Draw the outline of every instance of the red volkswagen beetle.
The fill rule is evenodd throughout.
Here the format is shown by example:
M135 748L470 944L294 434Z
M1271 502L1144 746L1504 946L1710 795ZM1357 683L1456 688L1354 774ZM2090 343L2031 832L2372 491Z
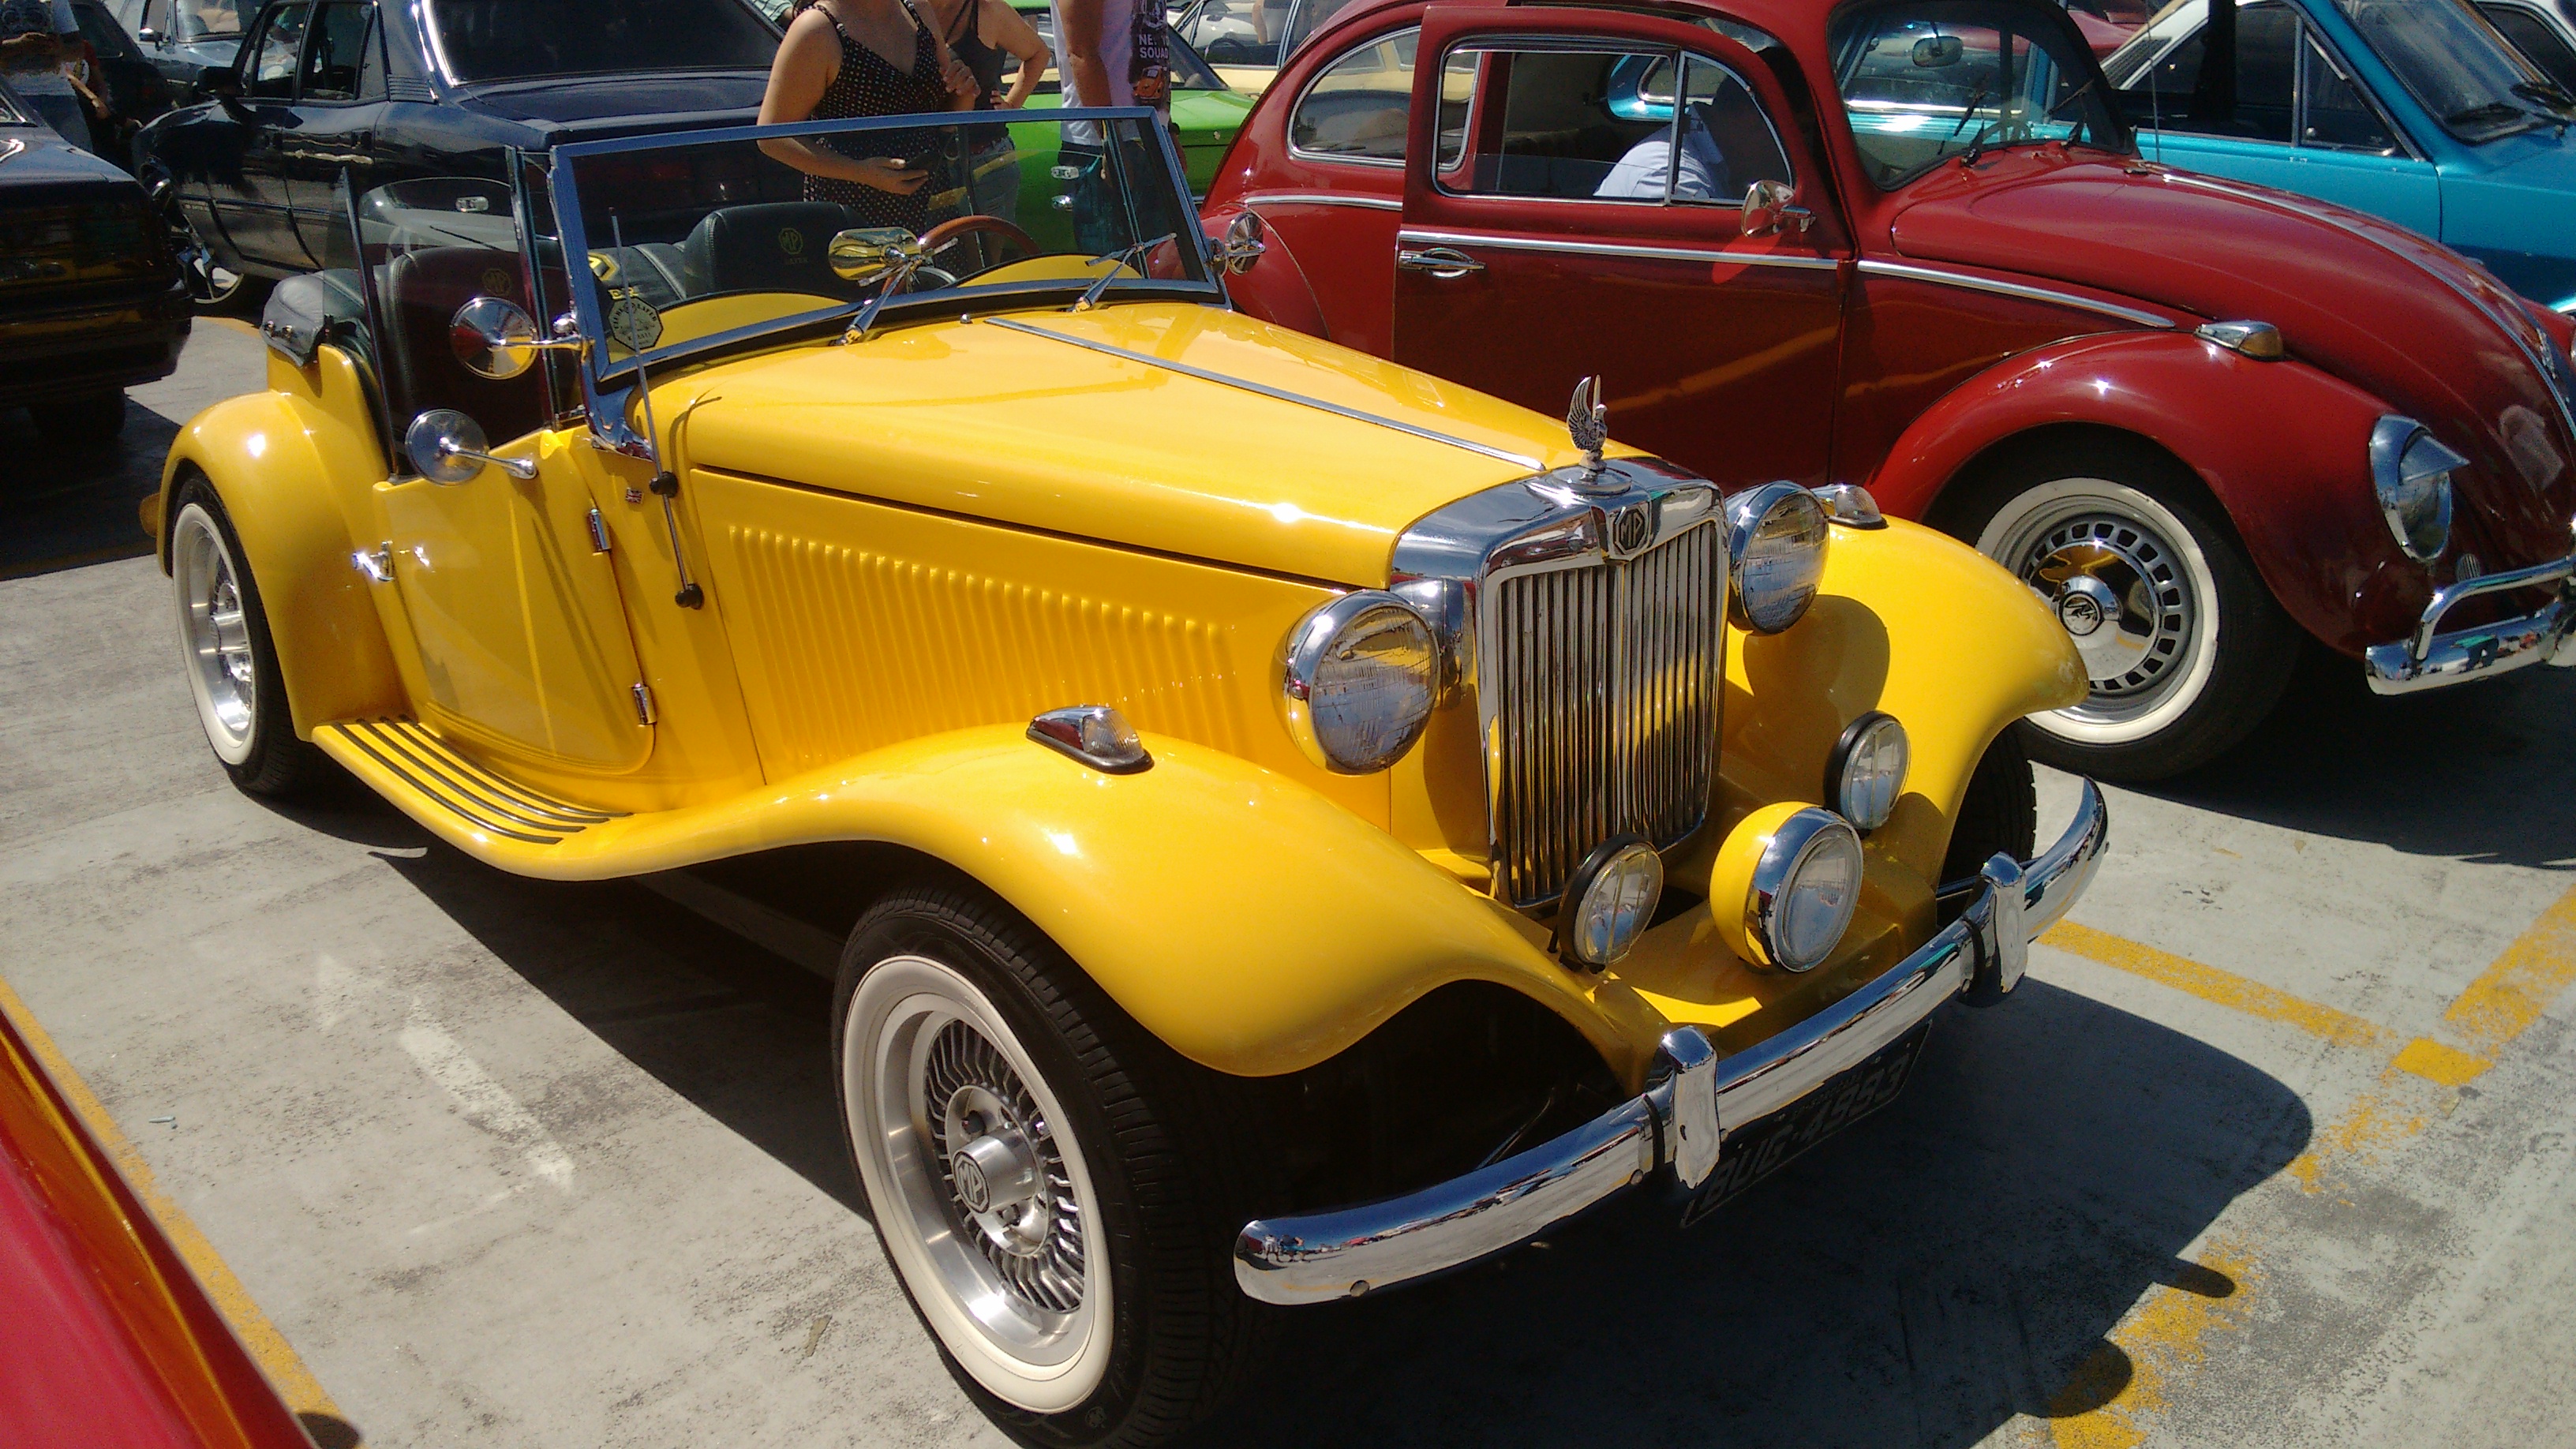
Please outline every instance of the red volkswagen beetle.
M2542 661L2576 664L2571 518L2576 512L2576 433L2567 320L2527 306L2480 268L2411 232L2327 204L2142 162L2081 32L2050 0L1671 0L1617 9L1361 0L1290 60L1228 155L1205 208L1212 235L1233 226L1236 303L1254 313L1536 406L1560 407L1578 378L1601 375L1615 434L1734 487L1770 480L1864 485L1886 511L1928 520L1975 544L2051 598L2089 666L2092 697L2040 720L2042 757L2097 775L2143 780L2187 768L2233 745L2280 700L2304 635L2357 660L2383 693L2437 686Z

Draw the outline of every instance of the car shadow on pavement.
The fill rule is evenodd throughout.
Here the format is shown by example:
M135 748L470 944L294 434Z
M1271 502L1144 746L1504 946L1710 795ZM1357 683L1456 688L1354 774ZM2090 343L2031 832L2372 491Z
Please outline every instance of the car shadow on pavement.
M2215 1298L2239 1291L2224 1273L2178 1257L2236 1197L2283 1168L2308 1142L2311 1118L2290 1088L2238 1059L2154 1023L2032 979L1998 1010L1948 1008L1904 1097L1686 1232L1671 1201L1636 1197L1494 1266L1414 1289L1293 1313L1265 1384L1192 1442L1237 1445L1972 1445L2018 1413L2054 1418L2098 1407L2128 1382L2128 1360L2104 1337L2141 1295L2160 1284Z
M2576 671L2537 666L2497 679L2400 697L2372 695L2354 662L2311 648L2276 714L2228 756L2183 776L2134 788L2156 797L2315 835L2380 843L2406 853L2537 867L2576 864L2576 815L2564 803L2576 794Z
M562 883L521 878L481 864L440 842L417 854L387 852L381 857L499 960L609 1047L714 1119L855 1212L864 1208L841 1136L829 1058L830 983L629 881Z
M2127 1362L2104 1335L2157 1284L2218 1298L2237 1291L2224 1273L2180 1257L2236 1197L2284 1168L2309 1142L2310 1115L2290 1088L2239 1059L2165 1027L2032 978L1998 1010L1947 1009L1904 1096L1686 1233L1671 1202L1639 1195L1497 1264L1399 1292L1291 1313L1253 1391L1193 1440L1204 1446L1528 1444L1973 1444L2015 1414L2070 1415L2105 1402L2127 1382ZM438 843L387 861L502 962L630 1062L861 1216L864 1212L840 1136L828 1057L829 988L822 980L631 883L559 884L509 877Z
M45 439L23 409L0 408L0 514L8 523L0 532L0 578L17 577L149 553L152 545L140 526L138 504L158 489L163 462L180 425L129 397L125 425L115 442L78 447Z

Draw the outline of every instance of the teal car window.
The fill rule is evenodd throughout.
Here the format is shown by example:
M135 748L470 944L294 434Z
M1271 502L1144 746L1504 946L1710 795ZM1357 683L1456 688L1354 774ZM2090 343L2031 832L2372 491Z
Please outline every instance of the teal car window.
M2312 34L2303 48L2301 144L2385 155L2396 155L2400 148L2392 133Z
M2472 144L2562 120L2545 102L2558 93L2479 16L2457 0L2335 0L2340 10L2414 97L2453 135Z
M2127 154L2128 136L2104 93L2099 70L2072 23L2041 8L1963 0L1915 0L1905 3L1851 8L1836 18L1831 36L1836 78L1857 149L1876 184L1885 190L1902 186L1949 157L2020 144L2079 144Z
M2296 100L2295 79L2302 29L2298 14L2283 4L2248 5L2238 12L2238 66L2233 101L2211 83L2215 74L2205 72L2206 30L2197 33L2172 48L2122 89L2132 120L2171 132L2279 142L2291 141Z
M2540 15L2519 5L2487 4L2478 9L2519 52L2563 90L2576 95L2576 50Z

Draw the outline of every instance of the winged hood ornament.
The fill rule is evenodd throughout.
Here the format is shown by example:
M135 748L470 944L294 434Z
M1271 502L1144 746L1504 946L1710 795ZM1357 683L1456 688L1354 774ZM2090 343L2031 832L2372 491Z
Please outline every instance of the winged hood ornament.
M1600 401L1599 377L1595 375L1582 378L1574 390L1565 421L1573 444L1584 453L1586 473L1597 472L1604 463L1603 448L1608 439L1607 408Z

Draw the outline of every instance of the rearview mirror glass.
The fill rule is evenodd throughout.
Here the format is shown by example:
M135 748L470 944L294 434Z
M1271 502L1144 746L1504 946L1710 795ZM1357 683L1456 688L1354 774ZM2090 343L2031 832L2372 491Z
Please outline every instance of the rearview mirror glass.
M1917 41L1912 47L1911 58L1913 66L1924 68L1945 68L1959 64L1963 58L1963 41L1957 36L1932 36Z

